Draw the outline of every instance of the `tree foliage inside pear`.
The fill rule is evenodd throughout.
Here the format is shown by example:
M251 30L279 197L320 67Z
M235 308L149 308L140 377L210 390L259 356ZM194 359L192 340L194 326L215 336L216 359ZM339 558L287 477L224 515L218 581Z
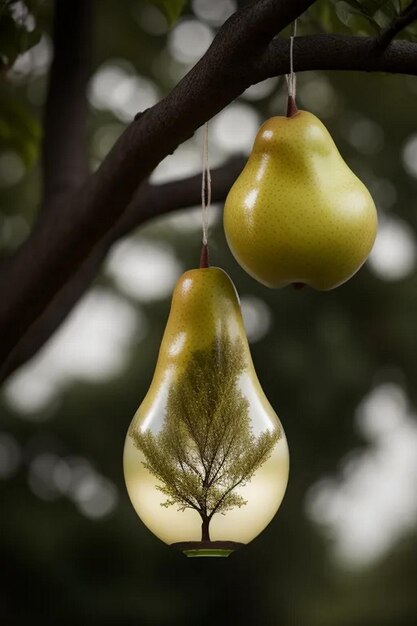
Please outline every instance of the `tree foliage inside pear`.
M191 508L200 515L202 522L201 541L210 541L209 526L214 515L220 513L225 514L233 508L243 506L248 502L235 490L249 482L257 471L269 458L275 445L281 437L281 431L266 431L257 436L252 432L249 404L239 389L238 380L245 366L242 342L238 339L233 341L223 333L208 349L193 352L185 369L171 388L162 429L156 435L149 430L141 432L133 426L130 432L136 446L145 456L144 466L158 481L157 489L167 498L160 505L166 507L177 505L181 512Z

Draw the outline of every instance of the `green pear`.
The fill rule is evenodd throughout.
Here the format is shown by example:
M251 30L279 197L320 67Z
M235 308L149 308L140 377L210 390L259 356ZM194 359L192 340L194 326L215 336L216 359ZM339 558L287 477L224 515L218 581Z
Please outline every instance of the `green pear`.
M144 523L162 540L192 556L225 556L260 533L273 517L283 498L288 478L289 460L287 443L282 425L260 386L252 361L244 327L237 293L229 277L219 267L187 271L179 280L175 288L171 309L152 382L129 428L124 450L124 469L127 488L134 507Z
M353 276L366 260L373 246L377 229L377 217L375 205L368 190L345 163L328 131L318 118L309 112L299 111L290 117L274 117L266 121L259 130L248 162L228 194L224 211L224 227L229 246L236 259L247 272L260 282L269 287L283 287L291 283L306 284L318 290L329 290L340 285Z

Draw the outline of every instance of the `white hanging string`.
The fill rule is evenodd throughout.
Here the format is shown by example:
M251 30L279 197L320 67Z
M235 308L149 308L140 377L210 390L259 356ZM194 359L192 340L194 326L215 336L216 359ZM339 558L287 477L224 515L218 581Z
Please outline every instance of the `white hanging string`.
M296 75L294 71L294 40L297 35L297 18L293 25L293 33L290 39L290 74L287 74L286 77L288 89L289 96L295 99L296 95Z
M203 236L202 241L205 247L208 243L209 215L209 211L211 203L211 176L209 164L208 128L208 122L206 122L204 126L203 153L202 151L202 188L201 192L202 212L202 222Z

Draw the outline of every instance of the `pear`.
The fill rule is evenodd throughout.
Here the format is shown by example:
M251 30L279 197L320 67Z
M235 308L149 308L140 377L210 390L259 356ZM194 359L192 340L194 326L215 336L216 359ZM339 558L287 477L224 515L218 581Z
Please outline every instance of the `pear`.
M129 428L124 450L124 469L127 489L134 508L144 523L162 540L191 556L224 556L252 539L269 523L281 503L287 484L289 463L287 443L281 423L260 386L251 358L236 290L228 275L217 267L187 271L179 280L175 288L171 308L152 383Z
M376 209L369 191L344 162L328 131L317 117L307 111L297 111L288 117L274 117L266 121L259 130L248 162L228 194L224 211L224 227L229 246L237 261L253 277L268 287L283 287L291 283L308 285L319 290L329 290L342 284L355 274L368 257L376 237L377 225Z

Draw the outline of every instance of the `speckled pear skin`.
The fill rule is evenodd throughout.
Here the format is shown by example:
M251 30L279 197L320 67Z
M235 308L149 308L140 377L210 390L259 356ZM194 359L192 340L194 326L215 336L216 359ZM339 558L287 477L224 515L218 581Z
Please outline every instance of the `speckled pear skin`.
M266 121L259 130L249 159L243 171L229 192L224 209L224 227L229 246L236 259L249 274L268 287L278 288L293 283L305 283L318 290L330 290L347 281L363 265L373 246L377 230L377 213L372 197L364 185L346 165L328 131L318 118L309 112L299 111L292 117L274 117Z
M285 494L289 470L289 452L283 427L261 388L253 366L242 318L238 296L231 280L222 269L211 267L188 271L180 277L174 290L171 307L152 382L129 427L125 442L123 460L125 480L130 499L140 518L161 540L182 550L189 556L227 556L233 549L249 542L262 531L276 513ZM200 508L212 505L223 494L234 493L225 510L212 508L209 539L207 521L203 519ZM238 479L245 466L248 475Z
M265 410L270 411L273 420L276 416L260 385L252 361L245 331L237 292L229 276L221 268L209 267L209 268L189 270L180 277L174 289L170 313L161 345L152 383L146 396L136 414L134 421L141 420L151 409L155 399L166 384L166 376L169 371L171 384L183 371L191 355L194 351L207 349L215 339L220 337L224 331L232 338L237 338L241 340L246 371L251 375L253 385Z

